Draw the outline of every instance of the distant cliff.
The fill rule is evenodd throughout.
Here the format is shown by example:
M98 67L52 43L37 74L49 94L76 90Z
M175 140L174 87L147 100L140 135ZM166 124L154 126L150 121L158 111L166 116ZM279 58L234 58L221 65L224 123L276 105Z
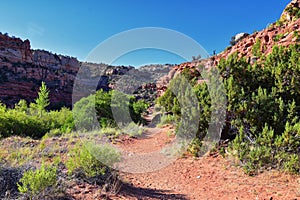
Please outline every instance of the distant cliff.
M99 64L80 62L74 57L59 55L43 50L31 50L29 39L24 41L19 38L11 37L6 34L0 34L0 101L11 107L21 99L24 99L31 103L37 96L37 92L42 81L46 82L47 85L50 90L50 99L52 107L67 106L71 106L72 102L72 95L74 80L77 74L78 70L82 67L91 73L90 69L99 69L103 72L97 87L97 90L101 88L107 90L115 87L114 85L118 79L129 71L134 69L133 67L119 66L109 66L105 64ZM146 71L154 71L158 73L162 71L166 73L173 67L170 65L150 65L143 68ZM141 87L144 91L147 85ZM153 85L148 85L149 87L153 88ZM141 91L137 93L141 95ZM93 76L97 76L97 74L92 75Z

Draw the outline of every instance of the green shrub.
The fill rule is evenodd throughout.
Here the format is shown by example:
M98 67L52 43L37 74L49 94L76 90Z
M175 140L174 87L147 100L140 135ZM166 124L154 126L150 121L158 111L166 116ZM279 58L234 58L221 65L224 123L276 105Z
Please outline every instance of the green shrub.
M46 168L44 164L42 164L41 168L34 171L35 170L30 170L24 173L23 177L20 180L20 185L18 182L18 189L22 194L27 194L31 197L30 198L41 195L45 198L46 193L45 193L47 188L52 188L51 192L55 191L57 184L57 168L55 167L47 167Z
M40 105L33 103L32 102L28 108L27 102L24 100L20 100L18 104L16 104L14 109L5 108L7 107L0 103L0 136L4 137L8 137L12 135L27 136L34 138L40 138L48 132L52 130L57 129L62 133L68 133L74 129L74 123L72 113L69 109L63 108L58 111L52 111L46 112L45 108L48 104L47 94L47 89L45 84L41 87L41 91L39 94L39 98L36 100Z
M133 102L133 109L136 114L140 115L145 112L146 112L149 106L149 104L144 101L146 100L139 100L135 102Z
M261 40L259 39L257 39L256 42L252 47L252 53L254 56L261 57L262 54L261 49Z
M217 67L222 78L223 83L226 90L227 103L226 108L226 119L221 134L221 139L228 139L232 140L229 145L228 151L239 159L247 173L254 174L263 169L275 168L293 173L300 173L298 159L299 161L300 119L300 45L291 45L287 47L278 46L274 46L271 53L266 56L261 53L261 45L259 40L252 48L252 53L257 56L261 56L260 62L252 64L245 58L239 58L237 53L230 55L227 60L221 59ZM219 98L210 97L210 93L206 84L193 85L194 81L189 81L199 100L200 117L198 130L196 144L191 146L191 152L195 152L199 150L201 145L200 141L204 138L210 124L212 110L216 109L214 101ZM180 95L176 97L169 88L158 100L157 103L164 107L166 111L170 111L180 118L182 115L182 111L180 107L175 109L179 100L183 100ZM182 129L177 129L176 134L189 130L191 129L183 124ZM176 81L176 85L180 87L180 81ZM177 124L177 128L181 125L182 121ZM193 80L194 76L188 78L189 80ZM197 79L204 79L198 75ZM192 108L188 112L193 113ZM215 88L209 90L214 92ZM173 80L170 84L171 87Z
M273 36L273 40L276 42L280 41L283 37L285 35L283 34L277 34L274 38Z
M300 18L300 11L299 7L298 7L291 5L289 6L284 10L289 13L289 15L296 18L296 19Z
M126 134L132 137L133 136L138 136L142 135L143 131L144 133L144 128L133 122L132 122L128 124L121 129L122 133Z
M176 116L175 115L171 115L169 114L167 115L162 115L160 121L161 122L157 125L160 126L167 124L172 124L177 122Z
M132 120L137 123L145 123L141 116L142 113L148 108L148 104L142 100L136 101L134 97L112 90L108 92L102 91L104 90L99 90L94 94L84 98L75 103L73 110L75 123L78 129L86 130L89 131L95 129L95 127L99 126L103 128L108 127L112 127L116 126L115 116L113 114L112 109L118 109L117 114L123 115L123 113L127 113L129 109L130 119L124 119L121 123L125 124L131 122ZM117 101L112 101L113 95L116 100ZM122 119L122 116L118 116Z
M87 142L84 146L78 145L73 148L69 154L69 157L66 163L67 168L70 175L75 173L78 169L79 170L83 171L86 177L93 177L99 175L104 175L108 166L112 166L115 162L119 161L120 157L119 153L114 149L108 145L104 145L96 144L91 142Z
M298 167L291 167L297 160L296 156L299 150L299 119L300 95L298 90L300 73L299 62L299 45L291 45L288 47L280 47L274 46L272 53L267 56L264 60L251 66L245 59L239 59L232 56L226 61L224 60L220 62L219 68L224 79L224 83L227 90L228 105L227 108L227 122L222 134L230 132L237 137L230 144L230 151L242 161L245 171L250 174L254 174L261 169L272 168L276 168L295 173L299 173ZM230 66L230 71L226 70L226 66Z
M41 118L44 111L45 111L46 107L50 105L49 94L49 90L46 86L45 82L42 82L42 84L39 90L37 99L35 100L37 109L39 110L39 114Z

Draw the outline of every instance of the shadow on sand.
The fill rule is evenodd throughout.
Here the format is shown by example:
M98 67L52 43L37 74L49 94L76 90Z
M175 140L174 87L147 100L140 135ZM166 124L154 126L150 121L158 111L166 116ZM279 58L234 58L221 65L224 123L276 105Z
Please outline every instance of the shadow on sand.
M123 183L120 193L122 196L140 199L165 199L163 200L170 199L175 199L186 200L188 199L185 195L173 193L169 190L158 190L149 188L145 188L132 186L132 185L127 183Z

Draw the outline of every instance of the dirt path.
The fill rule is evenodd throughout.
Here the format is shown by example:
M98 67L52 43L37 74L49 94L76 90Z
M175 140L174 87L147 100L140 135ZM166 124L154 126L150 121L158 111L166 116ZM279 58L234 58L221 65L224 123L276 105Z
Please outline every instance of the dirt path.
M273 171L265 172L254 177L249 176L244 174L242 170L231 161L225 159L218 155L212 155L196 159L191 157L179 158L165 167L155 171L140 173L121 173L121 177L126 184L122 187L119 195L113 198L116 199L209 199L215 200L222 199L264 199L268 200L273 199L300 199L300 177L293 176ZM143 137L125 140L117 144L122 148L131 151L133 154L138 153L148 153L157 150L172 141L174 137L169 137L172 128L168 126L161 129L154 128L149 130ZM139 165L137 162L133 165ZM144 163L140 159L139 162Z

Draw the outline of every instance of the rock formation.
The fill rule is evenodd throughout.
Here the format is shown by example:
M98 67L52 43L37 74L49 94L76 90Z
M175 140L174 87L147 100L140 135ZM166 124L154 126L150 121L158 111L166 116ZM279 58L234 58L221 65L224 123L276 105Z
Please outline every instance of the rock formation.
M57 104L62 105L71 106L74 80L79 69L86 70L86 73L93 76L99 75L99 68L102 73L97 89L102 88L106 90L116 87L116 84L124 74L136 69L129 67L120 66L116 67L103 64L99 64L79 62L76 58L54 54L50 52L42 50L31 50L29 40L22 41L20 38L10 37L6 34L0 34L0 101L10 106L12 106L21 99L25 99L30 102L36 98L38 89L42 81L45 81L50 90L50 99L53 105ZM147 92L149 89L152 99L157 92L159 96L165 91L170 80L179 73L188 68L193 72L197 72L197 66L201 65L207 68L214 66L223 58L228 58L228 56L237 52L239 57L245 57L253 61L258 59L254 54L254 45L259 43L259 52L266 55L270 53L274 45L285 46L300 42L300 0L294 0L286 6L279 20L260 32L256 32L250 35L244 33L234 36L235 44L226 48L223 52L208 59L195 60L177 65L156 65L144 66L139 69L140 77L148 76L155 82L142 82L139 88L143 92L133 92L141 98L149 96ZM91 84L91 81L85 79L84 84ZM127 89L130 89L128 82ZM92 69L97 69L97 73Z
M234 41L232 46L227 47L223 52L208 59L203 59L199 61L183 63L174 67L167 76L165 76L158 82L157 86L159 95L163 94L166 89L169 82L176 74L180 73L187 68L193 71L200 65L205 66L205 68L209 68L217 65L222 58L227 59L229 55L237 53L239 57L245 57L249 59L253 62L258 59L253 53L253 49L255 44L260 43L258 51L262 54L267 55L271 53L273 45L284 46L288 46L300 42L300 0L294 0L287 5L278 21L270 25L265 29L259 32L256 32L250 35L245 33L240 33L233 37ZM200 83L204 81L199 80Z
M11 107L21 99L31 102L37 97L37 93L42 81L44 81L50 90L50 99L52 107L71 106L72 100L73 84L78 71L80 68L88 77L82 81L83 86L88 88L89 86L94 87L95 80L99 80L96 89L102 89L106 90L113 89L118 80L124 75L130 73L134 74L136 72L141 77L145 77L155 81L161 76L168 73L173 65L151 65L142 67L138 70L133 67L121 66L110 66L106 64L99 64L83 62L79 62L76 58L67 56L59 55L43 50L31 50L29 40L22 41L20 38L10 37L6 34L0 34L0 101ZM148 82L141 82L142 87L134 88L143 90L143 92L134 92L139 98L149 96L146 91L150 90L152 99L155 93L153 90L153 85ZM87 93L75 98L77 99L89 94L87 90Z

